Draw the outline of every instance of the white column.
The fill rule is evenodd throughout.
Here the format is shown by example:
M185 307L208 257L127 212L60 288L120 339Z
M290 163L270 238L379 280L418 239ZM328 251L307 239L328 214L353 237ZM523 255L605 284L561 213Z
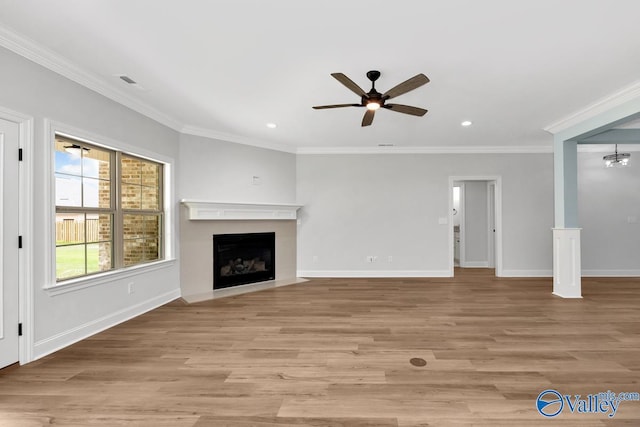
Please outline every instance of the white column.
M573 141L567 141L557 138L554 142L554 185L555 207L555 227L553 231L553 294L566 298L581 298L581 265L580 230L578 226L577 203L577 143Z
M553 251L554 255L553 266L553 294L565 298L581 298L581 267L580 244L580 235L581 229L577 228L553 228Z

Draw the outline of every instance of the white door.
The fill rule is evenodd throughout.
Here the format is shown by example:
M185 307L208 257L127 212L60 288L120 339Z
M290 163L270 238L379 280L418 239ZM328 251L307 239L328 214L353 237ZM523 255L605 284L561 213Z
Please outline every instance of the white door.
M19 124L0 119L0 163L2 167L0 175L0 316L0 368L13 364L19 360L19 341L18 334L19 312L19 281L18 231L19 209L19 165L18 161L19 139Z
M488 268L495 268L495 223L495 189L496 185L495 182L490 182L488 185Z

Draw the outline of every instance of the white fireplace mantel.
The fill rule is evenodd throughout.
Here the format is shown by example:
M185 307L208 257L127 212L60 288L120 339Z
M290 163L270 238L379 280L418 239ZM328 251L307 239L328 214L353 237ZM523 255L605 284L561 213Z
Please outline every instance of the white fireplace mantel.
M238 203L216 202L197 200L182 199L181 204L185 205L188 209L188 220L293 220L297 219L297 210L303 206L299 205L277 204L243 203Z

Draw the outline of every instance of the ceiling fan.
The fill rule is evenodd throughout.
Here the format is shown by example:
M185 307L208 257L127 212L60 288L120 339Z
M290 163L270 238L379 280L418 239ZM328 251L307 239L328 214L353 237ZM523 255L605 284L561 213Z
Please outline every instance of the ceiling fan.
M312 107L315 109L326 109L348 107L365 107L367 108L362 121L362 126L368 126L372 123L376 110L383 108L401 113L417 116L424 116L428 110L416 107L399 104L386 103L386 101L415 89L429 82L429 79L423 74L419 74L397 85L383 94L379 93L375 88L375 82L379 78L381 73L375 70L367 72L367 77L372 83L372 87L370 91L366 92L344 74L340 73L331 73L332 76L346 87L362 98L359 104L342 104L318 106Z

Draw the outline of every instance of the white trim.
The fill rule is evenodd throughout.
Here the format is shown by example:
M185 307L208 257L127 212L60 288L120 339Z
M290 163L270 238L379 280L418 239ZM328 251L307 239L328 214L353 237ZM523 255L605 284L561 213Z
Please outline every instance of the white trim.
M53 285L44 286L43 289L47 291L49 295L54 296L67 293L74 292L90 287L107 283L111 283L115 280L122 280L139 275L174 266L177 261L173 259L168 260L163 260L146 264L142 264L134 266L102 273L59 282Z
M577 149L578 153L610 153L613 151L613 147L615 143L600 143L596 144L578 144ZM629 152L627 151L635 152L640 151L640 144L617 143L621 146L620 151Z
M546 126L544 130L552 134L556 134L572 127L582 122L595 117L616 107L640 97L640 80L634 83L583 108L553 123Z
M372 271L364 270L359 271L357 270L300 270L296 273L298 277L320 278L409 278L452 277L449 271L443 270L379 270Z
M234 135L189 125L174 117L140 100L135 92L131 94L127 90L140 91L140 87L124 86L117 73L113 75L113 81L108 81L98 75L88 72L62 56L24 36L5 28L0 27L0 45L13 52L80 85L108 98L178 132L192 135L208 137L236 143L274 150L295 153L295 147L285 144L258 140L238 135Z
M23 149L23 159L19 166L19 215L18 234L23 236L23 248L19 253L19 321L23 324L22 335L19 339L19 364L25 364L33 360L34 344L34 311L33 274L34 241L33 222L33 199L34 189L32 177L33 173L34 151L34 121L33 117L0 106L0 118L19 124L19 147Z
M291 153L297 153L296 147L287 144L265 141L260 140L243 136L230 134L209 129L201 128L189 125L185 125L179 130L183 134L205 137L218 140L252 146L260 148Z
M379 147L299 147L296 151L297 154L307 155L308 154L548 154L553 153L553 148L550 141L549 145L541 146L480 146L476 147L472 146L456 146L434 147L419 146L411 147L391 147L387 146Z
M472 181L482 181L495 182L495 225L496 229L495 238L495 273L496 277L503 277L503 273L502 223L502 176L491 176L474 175L472 176L449 176L448 188L449 198L449 224L453 224L453 188L455 182ZM450 276L454 276L454 236L453 225L448 230L449 242L449 254L448 259ZM470 263L466 262L463 266L463 256L461 252L460 259L461 266L467 267ZM462 222L465 216L461 216L461 240L465 238L462 235Z
M297 210L303 206L297 205L275 204L249 203L232 203L182 199L181 204L185 205L188 209L188 220L293 220L297 219Z
M636 269L626 270L620 270L616 269L608 270L595 269L593 270L582 270L582 277L640 277L640 270Z
M65 58L23 36L4 28L0 27L0 45L23 57L28 59L93 91L158 122L178 132L184 126L178 120L162 112L119 89L114 85L99 77L82 69ZM119 83L121 80L114 78L114 83Z
M495 268L495 193L495 189L496 185L495 182L487 182L487 220L488 218L487 229L488 236L487 243L488 256L487 267L490 268Z
M459 254L458 265L462 267L465 263L466 257L466 229L465 206L466 188L464 182L459 182L458 185L460 189L460 206L459 213L460 217L459 234ZM455 257L455 232L453 232L454 246L453 256ZM453 208L450 209L451 215L451 222L453 225ZM453 197L452 190L450 196ZM454 186L456 185L454 180ZM453 187L450 189L453 190Z
M580 298L581 296L581 228L552 228L553 244L553 294L565 298Z
M465 261L463 266L462 264L461 267L463 268L489 268L489 264L488 261Z
M508 269L510 270L503 270L502 277L546 277L553 277L553 271L545 269L537 270L514 270Z
M66 124L44 118L44 139L42 153L45 157L45 166L43 187L45 191L44 197L45 207L48 207L48 215L43 226L45 236L44 243L46 252L43 258L45 270L47 276L43 288L49 290L61 286L67 288L64 282L56 283L55 268L55 228L54 228L56 208L53 198L55 191L55 160L52 152L55 135L57 133L88 142L94 145L162 163L164 168L164 202L165 216L164 227L165 259L158 262L161 264L166 261L173 262L176 252L176 233L174 197L175 193L175 180L173 176L174 158L144 149L141 149L125 143ZM121 274L127 274L128 269L118 269L94 276L82 277L76 281L72 280L65 282L81 288L108 281L107 279L94 283L94 277L116 279ZM152 263L139 266L143 268L159 263Z
M91 336L159 307L180 297L180 290L176 289L161 295L157 296L135 305L107 315L79 326L63 332L35 343L35 355L34 360L38 359Z

